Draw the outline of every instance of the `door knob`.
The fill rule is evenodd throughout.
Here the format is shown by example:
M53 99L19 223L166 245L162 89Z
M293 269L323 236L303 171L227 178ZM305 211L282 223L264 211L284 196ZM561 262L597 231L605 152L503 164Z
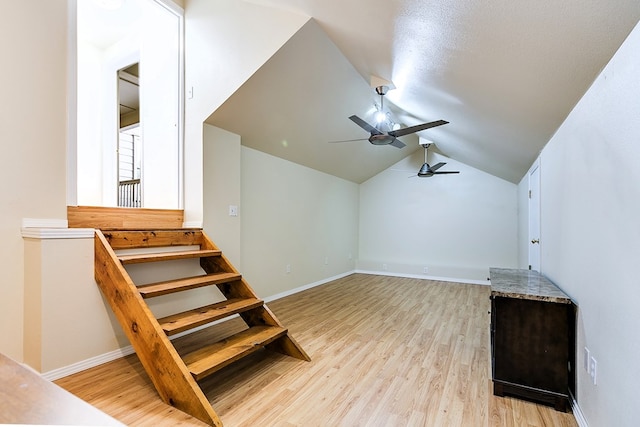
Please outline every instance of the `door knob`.
M539 243L539 239L535 239L531 240L532 245L533 244L535 244Z

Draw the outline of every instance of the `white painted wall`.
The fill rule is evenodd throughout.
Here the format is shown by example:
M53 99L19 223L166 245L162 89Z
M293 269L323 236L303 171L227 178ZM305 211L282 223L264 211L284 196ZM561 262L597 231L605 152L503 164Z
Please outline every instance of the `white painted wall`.
M185 12L185 83L187 90L193 89L193 97L185 101L185 165L189 165L185 170L185 221L189 224L203 224L203 173L202 169L203 147L203 122L289 39L309 18L271 8L234 0L188 0Z
M242 146L242 187L241 206L242 228L241 252L242 256L242 273L257 293L264 298L354 270L358 244L358 185L354 183ZM288 264L291 268L290 274L285 271Z
M65 194L66 170L66 101L67 91L66 68L66 46L67 0L24 0L17 2L3 2L3 12L6 18L0 26L0 65L4 71L0 84L0 94L11 101L0 115L0 139L4 153L0 158L0 197L2 204L0 211L0 270L2 274L0 289L0 351L18 360L23 358L24 306L24 246L20 230L22 218L66 219Z
M203 175L204 205L204 222L203 227L206 233L223 252L236 269L242 272L241 255L241 229L242 207L240 203L241 197L241 141L240 136L210 125L204 124L203 136L204 140L203 147L204 160ZM229 216L229 205L238 206L238 216Z
M423 274L423 268L428 266L428 276L486 281L490 267L516 268L518 261L517 231L518 227L517 186L436 153L430 153L429 163L434 164L442 161L447 163L441 170L460 170L460 174L434 176L429 178L408 177L418 171L424 160L424 151L418 151L362 184L360 190L359 270L384 271L384 263L389 273Z
M77 189L77 199L81 204L91 206L100 206L102 202L103 163L102 148L102 107L103 69L102 65L104 52L83 40L78 40L77 51L77 88L77 140L82 142L77 147L76 155L77 163Z
M58 377L57 371L67 372L76 369L73 365L88 363L87 368L96 360L104 362L108 354L120 355L122 350L129 347L129 343L109 305L104 299L94 279L94 241L92 232L86 233L88 237L74 238L65 238L62 230L59 238L24 238L25 266L24 294L25 308L24 347L24 362L43 373L54 373L54 377ZM148 300L147 304L158 318L219 301L223 298L215 287L207 287L175 295L158 297ZM126 267L133 281L138 285L203 274L197 260L177 260L152 266L132 265Z
M59 368L124 347L128 342L110 308L102 298L100 291L94 281L93 260L93 238L81 239L47 239L43 240L27 238L25 242L25 347L24 362L35 369L44 372Z
M590 426L636 426L639 420L640 370L640 290L636 267L640 258L640 145L640 66L640 27L637 26L543 150L541 157L542 177L542 272L573 298L579 307L578 326L577 401ZM598 362L598 385L593 385L582 366L585 345Z
M180 66L179 55L181 51L179 17L151 0L138 0L137 5L130 10L134 14L126 24L131 26L126 37L106 47L92 45L83 30L85 26L79 25L78 37L77 173L77 205L117 206L117 169L118 111L117 74L119 70L135 63L140 63L140 110L143 147L142 168L143 206L149 208L162 208L175 209L180 207L181 161L180 94ZM94 7L91 3L78 3L80 17L90 15L82 9Z
M180 57L182 53L180 17L154 2L148 1L143 3L143 19L141 23L140 62L140 111L142 134L142 177L143 207L149 208L172 209L181 208L182 167L180 109L181 104Z

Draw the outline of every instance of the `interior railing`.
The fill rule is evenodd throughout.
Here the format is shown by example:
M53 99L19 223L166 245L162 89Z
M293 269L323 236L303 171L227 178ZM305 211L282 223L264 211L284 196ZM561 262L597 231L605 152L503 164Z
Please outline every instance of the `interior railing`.
M118 207L132 207L137 208L141 207L141 183L140 179L132 179L132 180L119 181L118 198Z

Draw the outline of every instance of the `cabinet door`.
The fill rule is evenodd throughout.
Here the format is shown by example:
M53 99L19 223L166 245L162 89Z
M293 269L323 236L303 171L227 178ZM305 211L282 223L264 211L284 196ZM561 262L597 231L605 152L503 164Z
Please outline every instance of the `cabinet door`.
M567 311L570 306L564 304L500 297L495 297L493 306L494 326L494 379L543 390L566 394L568 386L569 330Z

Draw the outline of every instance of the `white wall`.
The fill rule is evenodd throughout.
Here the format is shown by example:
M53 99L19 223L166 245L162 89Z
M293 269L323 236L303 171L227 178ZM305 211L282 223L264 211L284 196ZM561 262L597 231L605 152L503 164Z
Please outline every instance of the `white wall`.
M201 224L203 220L203 183L202 179L203 137L203 122L288 40L309 18L271 8L234 0L188 0L185 12L185 83L187 90L192 89L193 97L185 101L185 165L189 165L185 170L185 221L189 224Z
M76 204L83 205L117 206L117 190L118 90L117 75L118 71L135 63L140 63L140 111L142 134L142 172L143 206L149 208L164 208L175 209L180 207L180 182L181 164L179 115L180 99L179 73L180 35L179 17L151 0L137 0L128 10L130 21L121 23L127 30L126 36L106 47L93 45L90 37L86 32L86 24L78 26L77 93L77 195ZM78 7L78 16L80 20L88 18L96 6L88 2L79 2ZM112 25L114 17L103 11L104 26Z
M76 155L77 163L77 201L84 205L93 206L100 206L102 202L103 165L102 148L102 119L101 108L103 77L102 70L103 52L92 45L82 40L78 40L77 52L77 106L77 139L78 143Z
M180 17L154 2L144 2L140 49L140 112L142 132L142 178L143 206L147 208L177 209L182 207L181 192L181 179L182 167L180 110L182 99L180 76L180 55L182 54Z
M5 100L11 100L0 115L0 139L4 153L0 158L0 197L2 204L0 211L0 270L2 274L0 290L0 351L20 361L23 356L24 246L20 230L22 218L66 219L65 194L66 164L66 52L67 0L24 0L17 2L3 2L3 11L6 18L0 26L0 46L3 77L0 81L0 92Z
M636 426L639 420L640 372L640 287L635 267L640 259L640 143L640 67L640 27L636 26L632 33L564 122L544 149L541 156L542 235L542 272L573 298L579 307L577 354L578 358L577 401L590 426ZM598 385L593 385L582 365L585 345L597 360Z
M357 255L358 185L354 183L242 146L242 190L241 203L242 235L241 246L243 274L259 296L264 298L354 270ZM291 269L290 273L285 272L288 264Z
M447 163L441 170L459 170L460 174L443 175L427 178L409 177L418 171L424 160L424 152L420 150L362 184L360 190L360 232L358 269L384 271L384 263L388 272L422 275L426 266L428 276L486 281L490 267L516 267L518 262L517 231L517 186L436 153L430 153L429 164L434 164L442 161Z
M204 209L204 222L203 227L206 233L223 252L236 269L242 272L241 255L241 228L242 208L240 204L241 194L241 143L240 136L210 125L204 124L203 143L204 164L203 171ZM229 205L238 206L238 216L229 216Z
M24 362L42 372L53 370L124 347L128 342L94 280L93 253L93 238L79 239L39 239L25 238L25 315L25 347Z

